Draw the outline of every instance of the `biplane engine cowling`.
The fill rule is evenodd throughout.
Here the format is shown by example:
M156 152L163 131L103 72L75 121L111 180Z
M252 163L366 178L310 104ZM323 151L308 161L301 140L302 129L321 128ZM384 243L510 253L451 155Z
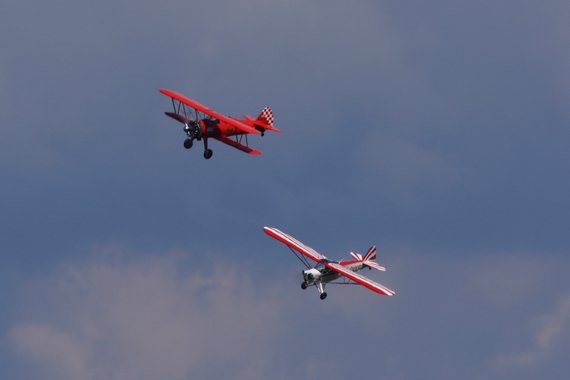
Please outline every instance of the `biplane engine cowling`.
M185 128L186 133L192 138L200 138L202 135L202 126L200 122L201 121L189 121Z
M303 277L305 281L305 282L310 283L314 282L316 280L322 276L320 275L322 275L320 271L314 268L313 268L303 271Z

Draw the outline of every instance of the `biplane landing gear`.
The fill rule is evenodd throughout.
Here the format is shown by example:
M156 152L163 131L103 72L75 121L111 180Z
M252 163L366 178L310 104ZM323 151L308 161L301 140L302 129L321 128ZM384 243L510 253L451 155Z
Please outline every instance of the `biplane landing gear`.
M193 139L189 138L188 138L184 140L184 148L189 149L191 149L193 145Z
M320 294L320 299L322 300L326 299L327 295L327 294L328 293L324 292Z
M304 290L307 289L308 285L306 282L302 282L301 284L301 288Z
M204 158L206 159L210 159L212 157L213 153L214 152L210 149L207 149L204 153Z

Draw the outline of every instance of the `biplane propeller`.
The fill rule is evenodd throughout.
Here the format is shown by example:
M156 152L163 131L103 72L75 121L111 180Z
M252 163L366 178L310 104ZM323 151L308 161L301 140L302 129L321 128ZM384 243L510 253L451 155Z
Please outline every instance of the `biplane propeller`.
M165 112L165 114L184 125L183 131L187 136L183 144L186 149L192 148L194 140L203 141L204 147L204 159L212 158L213 152L208 145L208 139L212 138L249 154L261 154L262 152L249 147L248 134L259 134L263 136L266 131L280 132L280 130L274 127L274 116L270 107L265 107L256 119L246 114L243 119L241 119L221 114L175 91L160 88L161 93L171 98L173 108L173 112Z
M343 260L337 261L331 260L287 234L273 227L263 227L265 233L289 247L298 259L304 264L307 269L302 271L303 280L301 284L301 289L306 289L310 286L315 286L322 301L328 296L325 290L326 284L361 285L377 293L388 296L394 296L395 292L382 285L356 272L365 268L383 271L387 270L376 262L376 246L371 246L364 255L353 252L350 253L354 260ZM309 259L317 263L314 267L307 259Z

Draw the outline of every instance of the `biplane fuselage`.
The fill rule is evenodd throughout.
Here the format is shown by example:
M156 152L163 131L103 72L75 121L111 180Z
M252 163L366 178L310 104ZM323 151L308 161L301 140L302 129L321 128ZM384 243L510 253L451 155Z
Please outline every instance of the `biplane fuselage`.
M222 121L216 121L209 119L201 119L200 121L202 129L203 136L215 138L220 137L229 137L249 134L249 132L245 132L237 128L233 125ZM245 120L242 120L243 123Z

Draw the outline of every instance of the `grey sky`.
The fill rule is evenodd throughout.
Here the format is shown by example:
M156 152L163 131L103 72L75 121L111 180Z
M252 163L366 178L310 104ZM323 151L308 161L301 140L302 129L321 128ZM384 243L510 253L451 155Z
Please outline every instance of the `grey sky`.
M232 373L245 378L315 377L330 367L334 379L355 371L364 378L382 374L393 379L456 378L564 378L570 371L563 355L569 333L568 236L570 55L567 47L569 6L564 1L438 2L243 1L171 2L14 2L0 5L0 186L1 267L0 368L1 378L110 379L153 378L218 377ZM168 99L157 92L160 87L172 88L229 115L254 114L269 104L283 133L249 140L265 154L254 158L214 143L214 157L206 163L198 150L184 151L179 127L161 114L169 107ZM334 258L376 243L388 272L373 277L398 292L389 300L356 288L332 288L326 303L299 289L299 267L287 250L260 232L263 225L275 225ZM97 343L115 340L116 346ZM223 279L225 265L231 274Z

